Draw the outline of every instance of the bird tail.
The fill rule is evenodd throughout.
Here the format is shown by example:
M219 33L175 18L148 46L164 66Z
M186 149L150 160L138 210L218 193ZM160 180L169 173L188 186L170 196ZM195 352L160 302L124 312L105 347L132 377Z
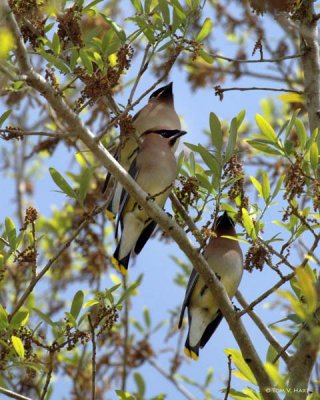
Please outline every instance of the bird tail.
M121 274L126 275L128 270L128 266L131 252L130 252L124 257L120 259L119 260L119 255L120 251L121 241L120 241L112 257L111 261L114 266Z
M191 346L189 340L189 331L186 339L184 351L185 355L195 361L197 361L199 356L199 344L198 344L195 346Z

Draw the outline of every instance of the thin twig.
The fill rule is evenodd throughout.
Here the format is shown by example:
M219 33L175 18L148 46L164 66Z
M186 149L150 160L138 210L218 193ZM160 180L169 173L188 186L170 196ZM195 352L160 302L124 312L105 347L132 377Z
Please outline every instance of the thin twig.
M264 241L260 239L259 240L263 246L264 246L268 249L270 253L278 257L281 261L284 264L289 268L294 271L295 269L287 259L286 257L285 257L280 253L276 250L270 245Z
M262 87L241 87L223 88L222 89L220 85L214 87L215 91L215 95L220 97L220 99L224 92L231 91L255 91L259 90L264 91L285 92L294 93L303 95L305 93L302 91L297 90L282 88Z
M210 55L214 58L221 59L229 62L236 63L277 63L286 60L301 58L304 54L303 53L299 54L287 56L277 58L265 59L254 60L242 59L236 59L227 57L217 54L212 54Z
M280 354L287 365L290 360L290 356L284 351L282 347L275 338L256 313L251 310L248 310L248 314L260 330L261 332L268 341L272 346L278 353L282 353ZM248 304L242 295L239 291L237 291L236 296L237 299L241 306L245 309L249 306Z
M2 387L0 387L0 392L8 397L19 400L34 400L30 398L14 392L10 390L6 389Z
M164 377L173 384L178 391L182 394L183 394L186 399L191 400L196 400L196 398L183 386L175 379L173 375L168 374L162 367L153 360L151 359L147 359L148 363L152 366Z
M231 387L232 370L231 359L232 361L232 356L230 353L228 356L228 378L226 390L224 398L224 400L227 400L228 398Z
M277 355L273 360L272 363L275 364L279 358L283 356L283 352L284 354L286 351L291 345L301 332L302 330L305 326L305 324L303 324L299 330L294 334L283 348L281 348Z
M131 104L132 100L136 90L138 84L144 72L146 71L148 64L149 60L148 62L146 62L151 45L151 43L148 43L145 49L142 61L140 67L139 71L135 80L129 96L128 103L129 104Z
M285 276L281 279L273 286L261 295L255 300L249 304L246 308L239 312L237 314L239 318L250 311L251 310L258 304L266 298L273 293L286 282L293 278L296 274L294 272Z
M46 380L42 393L40 399L43 400L44 400L48 391L49 386L52 376L54 365L54 355L55 351L51 349L50 348L49 357L49 365Z
M96 348L95 331L90 315L88 315L88 319L90 328L91 335L92 349L92 373L91 377L92 387L92 395L91 399L94 400L96 399Z
M6 129L0 129L0 133L8 133L11 135L10 139L14 138L14 136L20 137L21 136L40 136L57 138L61 138L68 137L72 136L72 133L65 134L59 133L53 133L41 131L37 132L37 131L34 132L30 131L26 131L18 129L4 128ZM7 139L4 137L0 137L5 140Z

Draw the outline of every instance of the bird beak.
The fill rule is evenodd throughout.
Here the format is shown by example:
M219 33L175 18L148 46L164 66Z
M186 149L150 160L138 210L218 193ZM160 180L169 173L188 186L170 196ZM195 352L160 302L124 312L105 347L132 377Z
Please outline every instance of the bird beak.
M176 133L171 139L175 139L176 140L180 137L186 134L188 132L184 131L180 131Z
M179 131L176 133L171 137L169 142L170 146L173 146L179 138L187 133L186 131Z

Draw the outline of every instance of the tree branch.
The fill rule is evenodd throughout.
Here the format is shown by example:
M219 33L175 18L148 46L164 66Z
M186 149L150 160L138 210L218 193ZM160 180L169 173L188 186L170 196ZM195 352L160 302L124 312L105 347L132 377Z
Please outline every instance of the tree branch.
M2 387L0 387L0 392L8 397L18 400L32 400L31 398L27 397L24 396L9 390Z
M302 91L297 90L282 88L276 88L268 87L270 88L264 87L239 87L227 88L223 88L219 85L218 85L214 87L215 93L215 95L220 97L220 101L221 99L222 101L224 92L231 91L255 91L259 90L264 91L285 92L294 93L303 95L305 93Z
M244 358L250 367L256 378L261 392L266 400L273 400L278 399L277 393L267 393L265 389L273 386L266 372L253 344L250 339L248 334L233 308L232 304L223 285L209 267L205 259L191 243L183 231L155 202L148 200L148 196L136 183L127 172L111 155L95 138L91 132L65 102L46 81L42 76L35 72L30 63L20 30L13 14L8 12L8 22L17 41L17 58L20 68L27 74L27 83L44 96L50 105L65 123L67 127L73 130L77 136L95 155L96 160L106 167L109 171L144 209L150 216L165 232L169 233L192 263L197 272L203 277L210 290L214 292L217 304L229 325L238 343Z
M277 58L267 59L252 60L244 59L236 59L228 57L223 56L218 54L209 54L214 58L221 59L229 62L236 63L277 63L286 60L301 58L304 54L305 53L301 53L299 54L298 54L287 56Z
M256 313L251 310L248 310L248 314L250 317L255 323L262 333L266 339L280 355L287 365L290 360L290 357L275 338ZM248 304L242 295L238 290L235 297L243 308L247 308Z
M247 313L251 310L258 304L267 297L273 293L286 282L293 278L296 274L294 272L285 276L279 280L276 284L261 295L255 300L249 304L246 308L239 312L238 311L238 316L239 318L246 313Z

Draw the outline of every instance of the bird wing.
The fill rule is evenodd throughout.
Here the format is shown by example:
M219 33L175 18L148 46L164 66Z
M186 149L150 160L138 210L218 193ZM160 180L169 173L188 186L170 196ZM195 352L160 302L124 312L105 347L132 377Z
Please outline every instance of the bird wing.
M201 338L200 343L200 348L203 348L211 337L219 325L221 321L223 318L223 316L220 310L218 310L216 314L216 316L214 320L210 322L210 323L206 328Z
M123 187L122 191L120 201L119 211L118 216L115 235L117 239L118 235L119 225L120 225L122 229L122 223L124 212L128 203L130 199L130 195ZM131 177L136 181L139 171L137 167L136 159L134 159L132 163L128 172Z
M199 277L199 273L194 269L193 269L189 278L188 284L187 285L186 292L183 304L181 310L179 322L178 327L181 328L182 323L184 315L185 309L187 307L189 300L190 297L197 281Z
M139 237L135 246L134 250L135 254L139 254L151 236L155 229L157 225L157 223L153 220L147 224Z
M110 172L108 172L106 177L105 180L102 190L102 193L105 193L106 190L110 181L111 177L112 176ZM119 161L119 148L118 148L113 156L116 161Z

